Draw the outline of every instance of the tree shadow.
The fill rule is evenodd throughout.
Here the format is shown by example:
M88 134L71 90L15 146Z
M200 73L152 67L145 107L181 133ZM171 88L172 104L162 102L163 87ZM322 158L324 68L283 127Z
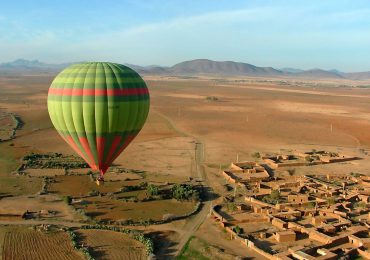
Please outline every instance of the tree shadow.
M171 259L175 259L176 255L176 250L175 246L179 243L177 243L171 240L168 233L163 232L159 231L152 231L154 232L146 233L147 237L148 236L153 240L154 244L154 252L158 260L159 259L165 259L163 260Z

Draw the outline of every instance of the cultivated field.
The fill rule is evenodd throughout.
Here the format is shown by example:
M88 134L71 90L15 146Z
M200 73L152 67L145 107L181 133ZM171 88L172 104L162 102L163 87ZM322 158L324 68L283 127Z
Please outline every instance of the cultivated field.
M181 202L174 200L159 200L139 202L125 202L118 200L108 198L92 197L85 200L86 204L81 207L80 205L76 205L77 208L83 208L86 214L87 215L92 217L97 220L112 221L110 220L123 221L131 220L135 222L151 220L158 221L163 220L165 215L181 216L191 212L196 208L196 202L186 201Z
M4 239L2 257L3 260L18 259L41 259L39 260L46 259L71 260L84 259L82 255L73 248L67 234L63 232L44 233L39 231L35 231L24 229L19 229L6 232Z
M92 256L97 259L106 260L112 260L127 259L134 260L147 259L145 249L143 245L135 240L129 237L129 235L117 232L104 230L82 230L82 229L77 232L80 239L82 243L86 246L93 248Z

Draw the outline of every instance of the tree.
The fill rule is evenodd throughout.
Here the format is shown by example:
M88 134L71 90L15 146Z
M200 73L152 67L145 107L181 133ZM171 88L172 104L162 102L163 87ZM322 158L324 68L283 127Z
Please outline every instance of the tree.
M244 232L243 228L242 228L237 225L237 226L234 227L233 230L236 234L242 234Z
M154 196L159 194L159 190L158 186L151 184L150 183L147 187L147 191L150 196Z
M272 199L277 200L280 198L280 192L277 190L273 190L270 195L271 200Z
M69 205L72 203L72 198L69 196L64 196L63 199L64 202Z
M199 194L197 190L190 184L175 184L172 188L172 197L178 200L190 200L190 199L194 200L198 200L199 198Z
M252 157L256 159L262 158L261 157L261 156L259 152L254 152L253 154L252 152Z

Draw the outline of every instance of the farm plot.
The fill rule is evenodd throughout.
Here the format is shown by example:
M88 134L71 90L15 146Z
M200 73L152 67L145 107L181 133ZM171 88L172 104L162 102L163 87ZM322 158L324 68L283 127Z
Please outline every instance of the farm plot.
M196 202L186 201L181 202L173 199L163 200L157 200L141 202L126 202L103 197L92 197L86 200L87 204L83 205L75 205L76 208L83 208L86 214L87 215L97 220L109 221L112 220L117 221L130 220L135 221L150 220L158 221L163 219L170 215L175 216L180 216L192 212L196 206Z
M81 254L74 249L67 234L62 232L44 233L39 231L25 230L14 230L6 233L3 244L2 260L15 259L30 259L37 260L35 259L71 260L84 259Z
M86 196L91 191L95 190L101 193L112 192L120 191L118 190L126 183L122 181L106 181L103 185L99 186L87 175L66 175L64 176L57 176L54 178L55 182L51 183L48 189L49 192L54 193L65 196ZM133 185L129 182L125 182L129 185Z
M105 230L79 230L78 233L79 237L82 239L82 243L92 248L92 256L97 259L106 260L112 260L125 259L136 260L147 259L144 245L125 234L117 232Z

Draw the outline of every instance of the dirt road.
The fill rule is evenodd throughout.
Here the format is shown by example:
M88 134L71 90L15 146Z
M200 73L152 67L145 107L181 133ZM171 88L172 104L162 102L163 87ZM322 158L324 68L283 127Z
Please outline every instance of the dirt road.
M195 160L196 174L198 179L202 181L204 202L200 212L194 216L190 217L180 233L180 238L177 242L175 256L179 255L182 249L190 238L197 230L207 217L210 210L211 202L211 197L208 191L209 185L208 180L205 169L203 164L204 160L205 150L205 144L198 138L182 131L178 129L171 119L162 114L158 112L157 113L161 116L166 120L167 120L173 129L182 135L192 137L196 140L195 147Z

